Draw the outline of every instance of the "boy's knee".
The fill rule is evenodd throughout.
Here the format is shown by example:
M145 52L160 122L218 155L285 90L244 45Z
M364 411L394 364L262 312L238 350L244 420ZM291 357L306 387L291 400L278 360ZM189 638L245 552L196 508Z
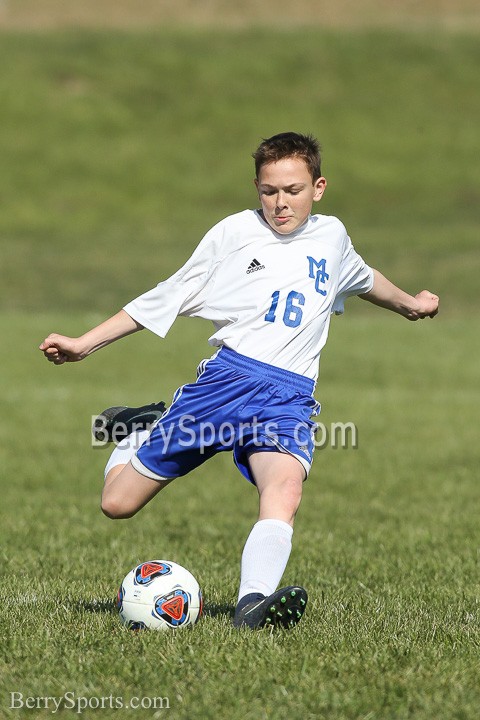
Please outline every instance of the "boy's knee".
M296 512L301 501L303 488L303 480L299 480L298 478L289 478L284 481L281 491L285 502L292 508L293 512Z
M130 508L116 498L109 495L102 497L101 506L102 511L105 516L111 519L126 519L131 517L136 513L136 509Z
M288 476L280 480L269 484L263 488L260 494L260 512L262 517L276 517L292 524L300 504L302 495L303 482L297 478Z

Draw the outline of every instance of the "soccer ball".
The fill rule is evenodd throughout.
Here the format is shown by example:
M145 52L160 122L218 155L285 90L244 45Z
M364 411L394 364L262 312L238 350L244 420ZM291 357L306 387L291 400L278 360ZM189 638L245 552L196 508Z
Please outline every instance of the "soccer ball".
M188 570L176 563L164 560L145 561L133 569L126 575L118 591L117 607L121 621L130 629L137 630L148 628L159 630L175 629L194 624L200 618L202 611L202 594L196 579Z

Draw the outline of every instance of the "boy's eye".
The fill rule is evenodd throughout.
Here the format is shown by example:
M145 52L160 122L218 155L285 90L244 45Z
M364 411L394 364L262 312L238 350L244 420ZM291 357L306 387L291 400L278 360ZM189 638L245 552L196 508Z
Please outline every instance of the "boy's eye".
M278 193L276 190L264 190L262 194L266 195L267 196L272 196ZM288 194L293 195L297 195L302 191L300 190L294 189L296 190L291 189L284 191Z

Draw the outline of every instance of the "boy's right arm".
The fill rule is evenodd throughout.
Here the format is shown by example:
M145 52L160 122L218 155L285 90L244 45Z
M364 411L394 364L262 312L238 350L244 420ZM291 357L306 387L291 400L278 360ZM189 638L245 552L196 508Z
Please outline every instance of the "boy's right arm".
M78 338L73 338L53 333L44 340L39 347L49 361L57 365L67 362L80 361L97 350L117 340L144 328L122 309L118 313Z

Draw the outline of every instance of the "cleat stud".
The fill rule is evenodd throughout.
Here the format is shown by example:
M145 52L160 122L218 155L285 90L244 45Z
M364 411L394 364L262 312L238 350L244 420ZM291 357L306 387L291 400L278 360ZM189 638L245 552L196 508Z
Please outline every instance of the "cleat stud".
M286 597L284 596L282 596L281 601L282 604L286 603Z
M299 618L303 615L302 614L298 609L296 613L298 619Z
M306 604L304 599L303 598L301 599L300 600L301 605L305 606L304 605Z
M273 612L271 613L275 612L276 608L273 604L270 608L270 612Z
M293 599L296 595L296 591L292 590L290 594Z
M267 617L265 621L267 624L271 623L271 618L269 617Z
M293 614L293 611L290 609L288 609L287 612L290 616L291 615Z
M282 613L279 611L276 613L277 617L281 618L283 617L283 613Z

